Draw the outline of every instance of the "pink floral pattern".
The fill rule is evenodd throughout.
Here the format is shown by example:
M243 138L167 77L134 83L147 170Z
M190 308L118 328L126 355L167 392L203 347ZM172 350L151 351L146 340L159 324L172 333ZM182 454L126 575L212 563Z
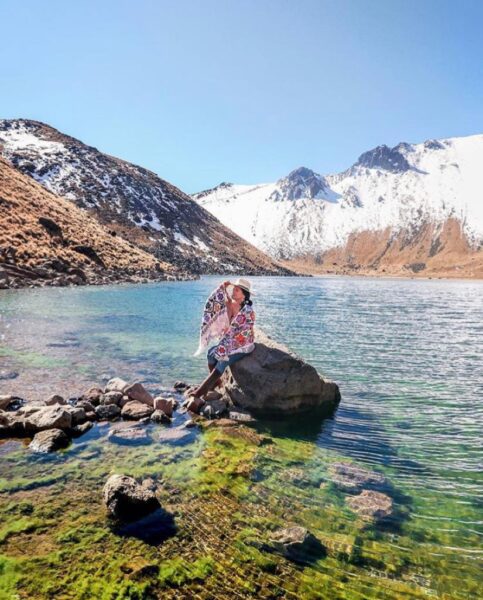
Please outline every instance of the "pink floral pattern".
M245 305L229 323L226 292L224 287L220 284L210 295L206 302L201 324L199 345L194 355L199 355L214 340L220 340L214 353L214 357L218 360L224 360L232 354L241 352L250 353L254 348L254 331L255 313L252 306Z

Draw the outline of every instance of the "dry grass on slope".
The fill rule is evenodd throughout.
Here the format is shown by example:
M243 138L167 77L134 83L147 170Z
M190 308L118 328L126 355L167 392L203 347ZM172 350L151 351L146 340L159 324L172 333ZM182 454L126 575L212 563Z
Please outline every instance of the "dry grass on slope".
M56 196L14 168L5 160L0 158L0 262L10 262L19 267L35 268L50 260L59 259L66 262L69 266L89 270L123 271L133 273L140 271L153 271L171 273L178 272L170 264L161 262L154 257L117 236L113 235L86 212L76 207L72 202Z

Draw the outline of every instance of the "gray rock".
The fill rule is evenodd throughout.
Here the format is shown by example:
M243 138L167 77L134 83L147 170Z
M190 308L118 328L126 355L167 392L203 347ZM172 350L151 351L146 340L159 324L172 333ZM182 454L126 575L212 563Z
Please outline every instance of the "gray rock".
M149 417L155 410L150 406L141 402L133 400L128 402L123 406L121 414L123 418L137 420L141 419L145 417Z
M221 378L223 397L235 405L255 413L272 414L291 414L316 409L328 414L334 410L340 399L339 387L333 382L323 379L314 368L283 345L276 342L257 329L255 350L226 369Z
M328 470L331 477L331 481L340 489L347 492L355 492L359 491L363 488L370 489L375 489L383 487L387 482L386 478L381 474L358 466L350 463L338 462L329 466Z
M125 520L133 520L146 515L160 508L160 504L154 492L147 486L140 485L136 480L129 476L116 474L109 477L104 487L103 494L104 501L111 514L120 519Z
M97 416L100 420L108 420L118 418L121 414L121 409L116 405L110 404L108 405L100 405L96 407L95 412Z
M206 401L202 408L200 410L200 414L206 418L219 418L227 413L227 405L226 401L218 399L218 400Z
M72 414L63 406L55 405L53 406L49 406L41 407L31 414L25 417L25 429L31 431L41 431L51 429L69 429L72 425Z
M91 412L95 412L95 407L89 401L81 399L76 402L75 406L79 408L83 408L86 413Z
M113 379L109 380L105 388L105 392L107 393L113 391L124 393L125 388L128 386L128 383L120 378L111 378Z
M119 405L120 402L123 397L123 396L122 392L112 391L111 391L102 395L100 399L100 404L106 405L108 404L112 404Z
M346 502L351 509L364 519L367 520L381 521L391 516L393 512L393 500L386 494L372 490L363 490L362 493L356 496L347 497Z
M36 433L29 445L29 447L33 452L40 453L45 453L52 452L58 449L66 447L69 443L69 439L65 433L60 429L55 428Z

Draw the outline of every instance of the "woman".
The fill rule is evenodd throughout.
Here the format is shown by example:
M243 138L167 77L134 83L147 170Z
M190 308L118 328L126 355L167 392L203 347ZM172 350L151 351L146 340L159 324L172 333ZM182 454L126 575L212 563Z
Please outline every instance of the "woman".
M214 340L220 340L209 348L207 353L208 369L211 373L198 387L192 395L200 399L217 385L226 367L239 360L254 350L254 331L255 313L252 307L250 282L246 279L238 278L233 284L229 281L225 281L211 293L205 305L200 333L200 342L194 356L198 356ZM228 294L227 289L229 285L233 285L231 298Z

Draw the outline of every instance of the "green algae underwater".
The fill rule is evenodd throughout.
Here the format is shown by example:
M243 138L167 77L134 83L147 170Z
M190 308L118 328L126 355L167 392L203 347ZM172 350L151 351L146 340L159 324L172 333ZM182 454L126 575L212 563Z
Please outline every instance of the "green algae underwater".
M424 371L431 370L431 377L416 376L413 362L416 348L410 331L401 326L400 311L419 310L435 290L403 282L394 290L386 283L384 307L379 282L362 281L356 291L343 280L308 281L300 297L295 282L281 278L253 278L259 291L258 312L276 338L282 338L321 371L341 383L342 401L336 414L327 419L310 416L292 421L259 421L249 427L269 438L261 445L253 435L233 436L226 428L190 429L182 439L157 441L168 425L150 426L153 443L141 446L117 445L107 440L107 427L99 424L64 450L48 456L32 456L23 440L1 440L0 455L0 599L31 599L217 598L478 598L481 584L481 480L477 468L481 447L475 442L477 414L461 416L455 392L474 403L474 384L463 361L450 363L433 329L416 344L431 358L430 342L441 350L434 363L427 357ZM20 373L17 379L0 382L2 390L33 390L76 393L114 373L168 386L176 379L196 380L205 374L203 366L193 368L188 335L197 322L199 303L214 286L217 278L203 278L200 282L116 289L66 290L50 314L45 306L52 298L41 292L11 295L3 302L5 366ZM102 501L102 487L111 473L124 473L140 479L151 477L159 482L158 497L166 515L123 530L109 517ZM395 507L393 518L379 524L362 519L346 504L347 493L334 484L331 466L342 461L385 475ZM296 563L264 547L273 531L288 525L302 525L317 537L326 550ZM279 285L284 285L303 308L309 299L324 300L324 313L316 317L315 332L291 321L282 326L278 317L283 307L272 300ZM177 298L176 309L191 315L177 339L169 328L167 309L145 299L151 295ZM468 298L464 310L478 321L480 306L465 286L441 286L440 295L449 295L453 312L461 294ZM470 333L475 323L459 321L459 344L463 344L467 363L482 355ZM365 337L364 345L346 345L350 330L348 311L358 315L358 339ZM59 325L32 344L30 333L55 318ZM388 340L377 337L379 318L398 342L397 354ZM156 306L156 319L139 309L140 293L146 306ZM163 351L156 351L153 322L165 333L158 342ZM432 411L424 410L429 398L437 400ZM330 348L315 339L331 337ZM408 285L406 302L399 298ZM439 326L449 315L440 313ZM416 291L420 302L410 304ZM133 342L125 348L129 331ZM446 413L438 412L444 402Z

